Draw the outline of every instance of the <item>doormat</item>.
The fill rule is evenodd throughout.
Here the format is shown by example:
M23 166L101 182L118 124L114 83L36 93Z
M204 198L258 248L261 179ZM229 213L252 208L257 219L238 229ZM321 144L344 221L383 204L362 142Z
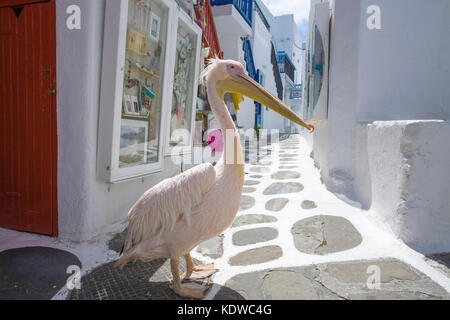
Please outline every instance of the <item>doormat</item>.
M26 247L11 249L0 252L0 300L47 300L52 298L66 283L71 274L67 273L67 268L72 265L76 265L81 268L81 262L76 256L69 252L53 248L45 247Z
M136 261L135 263L131 262L122 269L115 266L115 261L107 263L96 268L81 278L81 289L74 289L67 295L67 300L192 300L194 299L179 296L169 288L172 278L169 259L156 259L149 262ZM241 300L245 299L239 293L225 287L219 286L222 292L221 296L229 300ZM208 279L192 281L211 287L213 283L209 277ZM185 262L183 258L180 259L180 276L185 270ZM201 264L199 260L193 259L195 265ZM205 294L209 293L209 289Z

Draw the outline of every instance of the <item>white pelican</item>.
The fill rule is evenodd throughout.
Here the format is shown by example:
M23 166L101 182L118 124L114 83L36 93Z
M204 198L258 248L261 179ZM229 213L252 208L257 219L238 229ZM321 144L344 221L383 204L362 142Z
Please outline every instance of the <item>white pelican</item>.
M195 267L189 252L200 243L221 233L232 224L238 210L244 179L244 161L238 133L223 99L225 93L230 92L237 101L242 101L242 94L270 108L294 122L313 132L314 126L306 123L290 109L246 74L242 65L236 61L212 59L208 67L203 71L202 76L206 83L208 96L211 108L224 134L224 151L221 159L215 166L205 163L192 168L174 177L162 181L145 192L129 211L128 215L129 227L123 250L124 254L116 263L122 267L131 260L149 261L156 258L170 258L173 281L171 287L178 295L195 298L203 298L206 287L195 283L182 283L178 269L180 256L184 256L187 268L185 278L202 278L210 276L217 271L212 264ZM234 139L233 143L226 142L230 137Z

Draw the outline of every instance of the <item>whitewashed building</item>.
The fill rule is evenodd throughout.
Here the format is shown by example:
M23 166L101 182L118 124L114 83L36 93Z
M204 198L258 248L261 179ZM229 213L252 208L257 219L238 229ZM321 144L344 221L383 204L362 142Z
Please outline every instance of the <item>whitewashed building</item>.
M441 0L422 1L418 0L349 0L345 1L312 1L305 73L304 108L305 115L316 123L316 130L311 140L314 160L320 169L322 178L329 189L360 205L386 224L400 238L408 245L424 253L448 252L450 248L450 150L448 142L450 138L450 26L450 2Z
M276 51L273 34L273 26L275 21L273 16L261 0L254 0L253 28L253 32L251 40L254 56L255 66L259 71L260 83L273 94L283 100L283 85L281 81L281 76L276 59L273 59L273 55L276 55ZM269 131L272 129L279 129L284 131L284 118L275 112L264 106L261 106L260 113L260 127Z
M253 0L240 1L226 0L211 0L216 28L224 59L230 59L241 62L245 67L247 64L244 55L243 42L242 38L246 39L250 39L252 32ZM255 105L253 101L246 97L239 107L239 110L235 110L233 104L228 104L228 107L233 116L235 116L237 127L245 130L254 128L255 112Z
M302 116L302 70L304 63L304 51L302 38L295 22L293 13L274 17L273 33L277 49L277 58L281 74L283 86L283 101L293 110L298 114ZM289 121L285 120L284 124L286 132L298 132L301 127Z
M271 92L276 95L297 113L301 113L301 68L303 64L302 55L302 40L292 15L274 16L261 0L234 1L230 0L212 0L213 9L218 33L225 59L233 59L239 61L245 65L249 74ZM283 132L291 132L296 130L298 126L271 110L263 106L259 106L246 97L236 114L238 127L245 130L257 127L268 130L277 129ZM229 110L234 113L233 107Z

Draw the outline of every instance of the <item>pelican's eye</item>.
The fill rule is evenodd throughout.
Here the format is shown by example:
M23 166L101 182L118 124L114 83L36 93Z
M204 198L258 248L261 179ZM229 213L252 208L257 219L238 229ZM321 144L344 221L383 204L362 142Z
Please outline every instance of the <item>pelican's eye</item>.
M236 76L242 73L241 67L240 69L238 66L234 65L228 65L227 67L227 71L230 76Z

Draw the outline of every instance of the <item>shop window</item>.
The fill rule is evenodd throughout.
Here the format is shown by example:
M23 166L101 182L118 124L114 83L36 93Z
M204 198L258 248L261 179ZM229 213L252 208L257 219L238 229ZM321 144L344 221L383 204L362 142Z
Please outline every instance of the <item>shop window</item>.
M198 69L200 60L201 30L183 10L179 10L175 1L169 0L118 0L106 1L101 88L101 96L99 120L97 160L98 178L111 184L147 175L164 169L165 161L164 157L171 147L181 146L190 151L192 146L192 134L194 106L196 102ZM181 140L177 138L175 133L181 131L186 133Z
M192 144L191 133L193 122L193 113L195 109L196 90L198 85L196 77L196 67L199 53L197 52L199 36L190 26L179 17L176 36L176 45L174 63L174 69L173 88L170 121L169 147L188 147ZM191 148L185 148L187 151Z
M156 1L139 1L129 0L126 47L123 89L123 105L121 117L120 134L119 168L125 168L159 162L159 144L161 143L160 130L162 115L162 71L166 53L164 49L166 45L166 40L163 35L167 34L168 8Z

